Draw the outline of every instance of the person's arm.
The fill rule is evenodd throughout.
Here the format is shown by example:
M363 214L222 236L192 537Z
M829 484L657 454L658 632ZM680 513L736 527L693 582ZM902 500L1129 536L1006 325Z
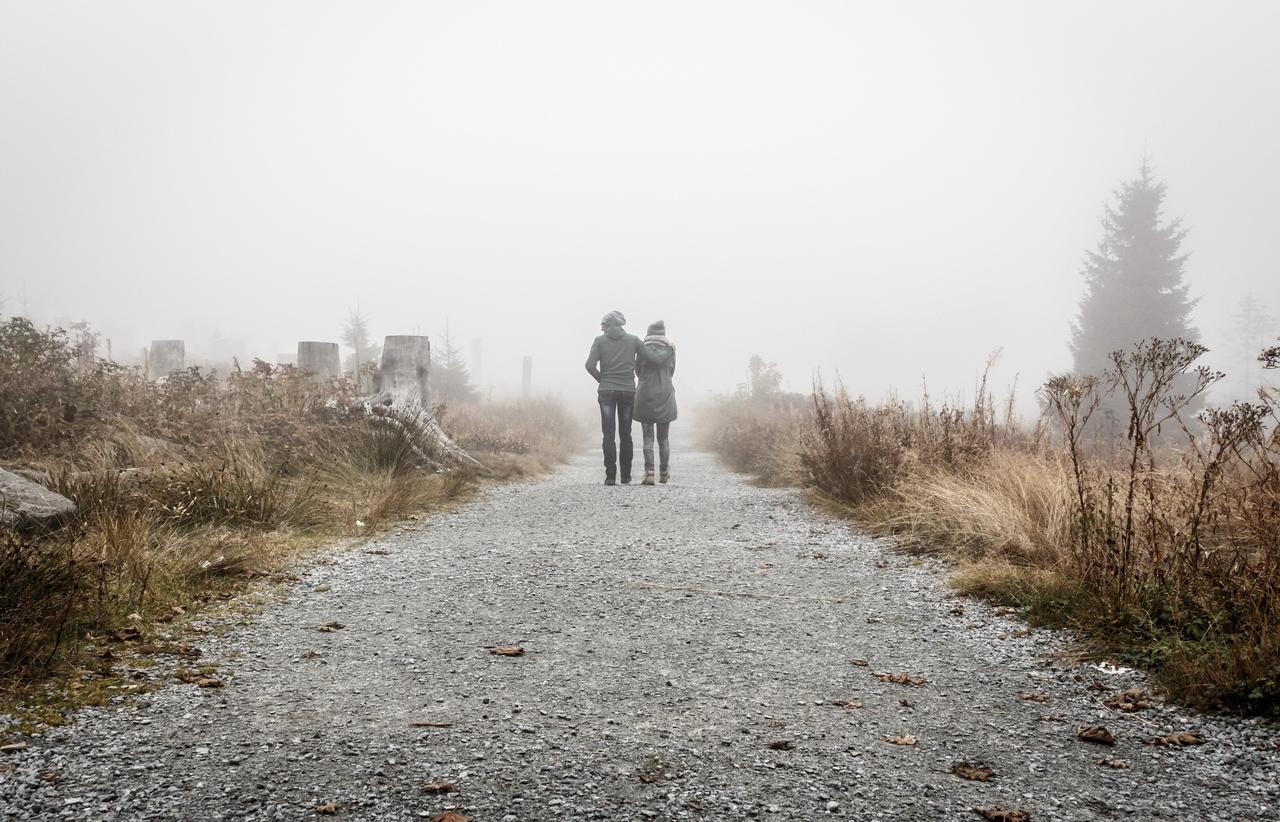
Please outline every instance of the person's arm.
M590 350L588 359L585 364L586 371L594 378L598 384L601 380L602 376L598 367L601 357L598 339L593 342Z
M642 343L637 348L638 357L645 363L657 366L661 366L674 356L674 348L664 345L655 345L651 347Z
M675 350L671 348L671 355L669 361L669 375L674 376L676 361Z

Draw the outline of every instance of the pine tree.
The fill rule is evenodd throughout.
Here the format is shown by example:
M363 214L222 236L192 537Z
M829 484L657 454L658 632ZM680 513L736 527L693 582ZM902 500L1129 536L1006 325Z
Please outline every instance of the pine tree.
M345 360L344 368L347 372L362 378L371 366L376 366L382 348L370 342L367 316L361 313L358 306L351 310L342 332L341 338L344 344L353 351ZM362 379L360 384L362 389L366 388Z
M430 376L433 400L446 405L459 405L475 400L478 396L478 391L472 384L468 366L446 323L445 334L439 338L440 345L433 352L432 372Z
M1162 210L1167 186L1156 179L1148 162L1144 159L1137 178L1124 183L1115 194L1116 204L1106 206L1102 222L1104 235L1096 251L1087 253L1084 270L1086 288L1072 332L1071 346L1076 374L1100 376L1111 367L1110 353L1119 350L1129 350L1139 341L1149 338L1198 340L1198 332L1191 324L1191 312L1197 301L1189 296L1184 278L1185 256L1180 250L1186 231L1179 220L1164 221Z
M1224 369L1234 373L1234 399L1255 400L1258 388L1262 385L1262 364L1259 360L1259 355L1275 337L1278 330L1275 319L1267 312L1265 305L1252 294L1245 294L1233 318L1231 338L1231 366Z

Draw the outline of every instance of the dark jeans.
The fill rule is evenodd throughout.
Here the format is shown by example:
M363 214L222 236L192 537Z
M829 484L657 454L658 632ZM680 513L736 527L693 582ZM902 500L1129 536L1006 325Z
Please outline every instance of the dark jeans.
M663 473L668 472L670 455L669 437L670 423L656 423L656 437L660 462L660 468ZM643 452L646 473L650 474L654 473L654 457L655 423L641 423L642 428Z
M603 438L602 445L606 475L611 478L616 476L617 464L620 458L622 479L630 479L633 456L633 441L632 436L634 401L634 392L615 390L600 390L598 394ZM615 446L615 423L620 445L620 449Z

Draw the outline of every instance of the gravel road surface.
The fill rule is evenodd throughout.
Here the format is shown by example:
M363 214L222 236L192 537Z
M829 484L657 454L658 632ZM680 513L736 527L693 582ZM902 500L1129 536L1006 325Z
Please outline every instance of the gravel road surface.
M1203 717L1163 704L1128 714L1103 706L1114 692L1144 684L1140 673L1067 662L1068 639L949 592L940 566L906 556L809 506L796 491L755 488L702 453L677 454L673 485L602 487L595 456L584 454L550 478L491 488L476 502L312 564L245 624L201 644L226 688L178 684L81 714L75 724L29 739L27 749L0 754L0 817L22 819L318 819L433 819L453 808L475 822L526 820L756 819L979 820L973 806L1023 809L1035 820L1280 820L1280 753L1273 732L1257 722ZM1143 742L1180 731L1200 733L1206 744L1178 749ZM1114 747L1076 739L1078 726L1101 724L1115 734ZM949 771L960 761L991 768L990 781L964 780ZM900 684L875 674L923 677L923 684ZM501 645L524 648L518 657L491 653Z

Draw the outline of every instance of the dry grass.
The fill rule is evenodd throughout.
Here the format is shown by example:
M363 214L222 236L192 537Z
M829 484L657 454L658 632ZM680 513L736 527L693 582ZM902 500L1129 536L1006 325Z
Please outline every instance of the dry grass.
M222 378L192 370L155 384L126 369L101 361L85 372L63 336L13 320L0 326L0 359L14 370L0 376L0 398L0 413L24 413L39 424L31 426L0 426L0 459L43 473L46 485L77 502L76 520L60 531L37 537L0 533L0 684L17 689L51 673L69 670L80 661L83 640L131 624L167 618L174 607L188 609L283 569L302 555L341 537L363 537L410 514L448 506L474 489L478 476L470 471L436 472L398 433L347 410L353 387L343 381L318 386L293 369L262 365ZM464 445L479 444L499 475L545 470L566 455L576 432L567 412L551 399L529 403L469 405L448 416L446 426Z
M807 420L786 413L759 420L770 409L757 406L751 429L731 424L703 441L739 470L753 470L747 455L769 450L769 446L734 441L740 435L764 436L779 430L778 445L798 450L804 470L801 478L823 502L841 509L877 532L896 535L906 550L935 553L955 563L954 583L962 591L1020 606L1032 620L1071 627L1094 640L1099 650L1151 668L1174 696L1195 706L1280 716L1280 442L1275 391L1263 391L1258 403L1188 415L1193 399L1220 376L1194 366L1201 349L1184 341L1148 341L1114 358L1115 370L1102 378L1056 378L1042 389L1051 414L1043 424L1024 426L1005 407L999 415L983 380L970 407L892 402L876 405L816 386ZM1131 436L1106 439L1092 415L1104 396L1109 404L1130 410L1117 426Z
M803 481L804 473L800 450L801 441L811 423L806 400L803 396L782 394L761 398L742 393L717 399L698 409L695 426L698 445L715 453L733 470L750 475L763 485L782 486L798 484Z

